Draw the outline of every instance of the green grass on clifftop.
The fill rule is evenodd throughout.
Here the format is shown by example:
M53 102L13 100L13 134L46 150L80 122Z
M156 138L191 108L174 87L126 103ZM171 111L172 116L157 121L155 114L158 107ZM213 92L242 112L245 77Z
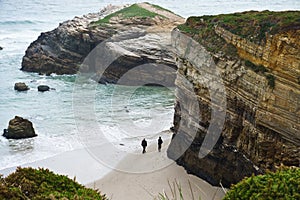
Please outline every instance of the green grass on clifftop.
M296 29L300 29L300 11L293 11L273 12L268 10L259 12L257 11L249 11L240 13L226 14L217 15L213 16L191 17L188 19L186 24L180 26L179 29L185 32L195 33L196 32L204 32L203 27L207 32L211 29L216 25L221 27L235 34L254 42L259 43L266 39L266 33L273 35L287 30Z
M147 2L145 3L149 5L150 5L155 8L162 11L166 11L174 14L174 12L160 6L155 4L151 4Z
M135 17L140 18L148 18L146 17L152 18L156 16L158 16L158 14L150 11L141 7L137 4L132 4L134 5L129 6L109 15L108 15L102 19L101 19L93 23L96 24L102 24L109 23L111 18L118 16L123 19Z
M54 174L54 173L46 169L21 168L17 168L16 172L12 173L8 177L4 178L0 176L0 199L23 200L51 200L58 199L69 200L73 199L80 200L106 200L107 198L99 193L100 192L87 188L86 188L73 180L70 179L66 176Z
M272 35L289 30L300 29L300 11L285 11L281 12L261 11L262 12L254 11L230 14L224 14L212 16L191 17L187 19L186 23L178 26L179 30L191 36L210 51L214 53L221 51L225 52L227 55L236 56L235 48L225 42L226 41L217 35L214 30L216 25L230 31L230 32L257 44L265 43L266 36L267 34Z

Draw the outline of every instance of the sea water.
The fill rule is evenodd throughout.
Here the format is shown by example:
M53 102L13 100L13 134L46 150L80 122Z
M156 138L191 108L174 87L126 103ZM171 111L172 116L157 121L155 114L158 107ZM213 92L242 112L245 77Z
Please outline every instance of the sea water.
M20 140L10 140L0 137L0 170L19 165L47 158L68 151L83 148L82 136L88 137L90 133L78 130L77 124L81 122L88 122L87 118L75 117L73 100L74 86L77 75L61 75L41 76L36 73L29 73L20 71L21 61L27 47L43 32L49 31L57 27L60 22L92 12L97 12L108 4L120 4L142 2L131 0L117 0L113 1L105 0L50 0L39 1L33 0L29 1L13 0L0 0L0 46L4 48L0 53L0 130L7 128L9 120L17 115L29 119L33 124L38 137ZM172 126L174 99L174 88L141 87L133 91L131 87L110 85L98 85L92 89L86 85L95 84L92 80L88 80L79 88L94 93L94 113L96 117L91 123L97 123L98 128L103 132L110 142L124 145L130 150L138 149L141 138L146 137L150 140L156 140L159 132L168 129ZM249 10L300 10L300 0L274 0L270 1L252 0L241 1L237 0L187 0L183 1L177 0L148 0L148 2L160 5L184 17L199 15L206 15L235 12ZM24 82L31 88L28 92L16 92L13 88L15 82ZM49 85L53 90L43 93L37 91L37 86L42 84ZM147 130L140 132L131 128L136 126L136 130Z

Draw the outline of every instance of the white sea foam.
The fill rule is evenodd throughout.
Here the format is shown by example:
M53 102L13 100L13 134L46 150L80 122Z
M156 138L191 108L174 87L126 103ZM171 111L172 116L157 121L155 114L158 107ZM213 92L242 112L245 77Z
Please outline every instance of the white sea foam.
M76 76L40 76L35 73L28 73L20 71L22 57L27 47L43 32L51 30L61 22L90 12L97 12L101 8L111 3L118 4L133 3L137 0L100 1L96 0L82 1L68 0L66 7L66 1L57 0L45 1L1 0L0 5L1 10L0 15L0 46L5 47L0 52L0 92L0 129L8 127L8 121L16 115L22 116L31 120L39 137L26 140L13 141L0 137L0 170L5 168L39 160L79 148L84 146L80 138L82 134L89 136L89 133L80 133L77 129L74 117L72 93ZM173 112L173 91L156 88L143 88L135 93L134 97L125 102L121 102L126 94L113 94L115 86L109 85L107 86L98 86L96 90L96 102L95 106L96 122L108 141L126 151L132 151L140 148L140 141L144 136L151 142L156 142L159 132L172 126ZM290 0L282 1L276 0L268 1L248 0L244 1L236 0L221 1L217 0L193 0L179 1L169 0L149 0L148 2L161 5L185 17L193 15L201 15L227 13L248 10L300 10L300 0ZM22 93L15 92L12 87L16 81L26 82L30 87L29 91ZM45 84L56 89L45 93L39 93L36 88L40 84ZM78 119L87 123L95 122L87 117ZM92 81L88 81L82 88L88 88ZM157 124L153 129L152 122ZM126 88L122 91L126 93Z

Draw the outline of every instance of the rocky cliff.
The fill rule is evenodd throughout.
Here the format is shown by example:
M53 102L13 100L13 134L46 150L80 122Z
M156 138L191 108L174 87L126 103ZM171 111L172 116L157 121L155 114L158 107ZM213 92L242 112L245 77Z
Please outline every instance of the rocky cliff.
M300 166L300 56L300 12L252 12L213 16L192 17L172 32L172 42L176 51L176 58L178 69L176 81L176 101L174 121L174 136L168 150L168 156L176 160L190 172L204 178L214 185L222 184L228 186L253 173L262 173L266 170L274 170L278 165Z
M21 70L48 75L52 73L61 74L76 74L80 69L97 74L101 74L97 81L104 83L115 83L127 72L131 69L139 65L150 63L159 73L157 74L172 73L167 76L170 80L167 81L174 84L175 75L174 70L168 71L159 66L164 65L176 70L176 65L173 58L174 56L171 50L171 45L170 32L174 27L183 22L183 18L178 16L173 13L159 7L145 3L122 6L109 6L105 8L98 13L90 14L61 23L58 28L40 35L37 40L31 43L27 50L22 62L22 66ZM107 55L96 55L101 59L97 64L102 65L109 59L114 59L103 73L98 65L98 68L85 61L89 54L98 46L105 49ZM139 74L131 74L132 77L140 78L147 75L147 72L140 71ZM104 52L98 51L99 54ZM119 55L114 57L113 55Z

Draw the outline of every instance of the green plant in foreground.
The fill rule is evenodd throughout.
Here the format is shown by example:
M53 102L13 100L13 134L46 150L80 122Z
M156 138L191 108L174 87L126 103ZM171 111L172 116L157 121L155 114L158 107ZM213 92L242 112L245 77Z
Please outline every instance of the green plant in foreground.
M184 200L183 192L181 187L180 183L176 182L178 181L176 179L173 183L173 185L168 181L169 188L170 188L171 193L169 196L166 192L160 193L159 192L158 200ZM194 193L192 189L192 187L190 181L189 182L189 187L191 194L192 199L190 200L196 200L195 196L194 198ZM200 200L201 200L201 197L197 198Z
M0 180L0 199L25 200L39 200L50 199L48 200L60 199L69 200L67 199L88 200L106 200L107 198L103 195L102 195L97 191L92 189L86 188L73 180L69 179L67 176L59 175L55 174L47 169L20 168L18 168L15 172L4 178L1 175Z
M232 199L247 200L251 199L260 200L271 200L275 199L290 200L300 199L300 168L281 168L275 172L268 172L263 175L253 176L244 179L240 182L235 185L233 185L224 198L224 200L234 200Z

